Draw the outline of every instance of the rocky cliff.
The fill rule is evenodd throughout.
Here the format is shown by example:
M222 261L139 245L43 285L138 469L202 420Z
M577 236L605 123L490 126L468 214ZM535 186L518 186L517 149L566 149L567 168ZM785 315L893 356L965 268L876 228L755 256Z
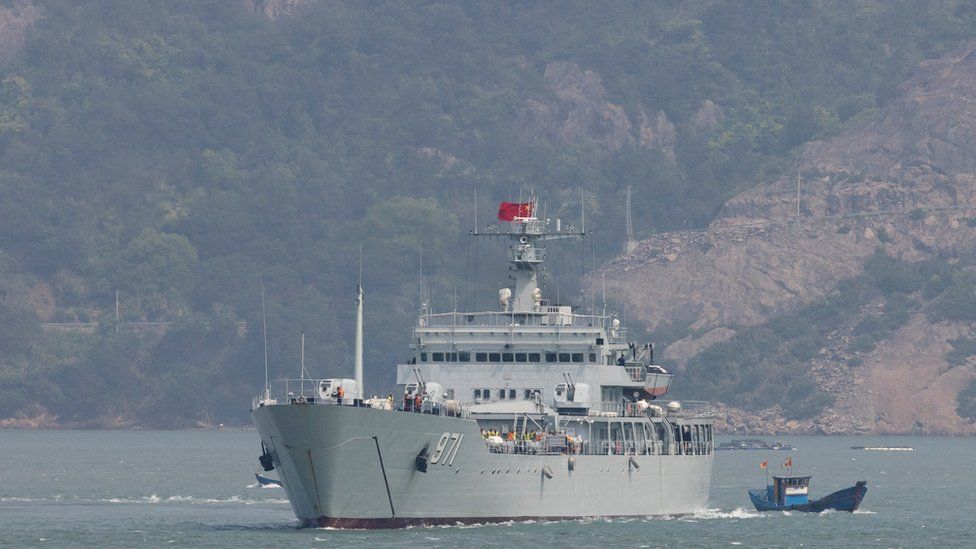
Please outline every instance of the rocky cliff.
M40 17L40 9L30 0L18 0L7 6L0 5L0 66L2 66L13 58L23 47L26 40L28 31Z
M701 351L733 337L746 327L760 325L779 315L816 302L836 289L838 283L863 273L866 260L880 252L908 263L937 257L972 259L976 241L976 115L976 43L970 43L943 58L925 63L872 120L859 122L837 136L806 144L794 168L780 179L758 185L728 200L708 230L660 234L642 242L632 254L619 257L604 270L608 286L627 297L629 314L646 323L648 330L675 335L662 354L681 370ZM833 405L813 417L787 422L773 405L764 410L738 410L723 405L723 426L729 430L848 433L925 433L968 434L974 431L973 421L956 414L957 394L976 378L972 359L952 365L945 358L949 340L970 334L974 327L967 322L931 322L919 311L872 349L853 349L851 326L837 326L806 367L819 389L836 397ZM874 314L866 304L859 316Z

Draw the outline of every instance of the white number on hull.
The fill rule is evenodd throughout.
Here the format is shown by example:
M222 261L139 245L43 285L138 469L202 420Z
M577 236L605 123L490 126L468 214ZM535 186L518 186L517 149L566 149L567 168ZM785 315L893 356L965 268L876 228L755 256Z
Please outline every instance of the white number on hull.
M452 466L457 453L464 435L462 434L459 435L455 433L454 436L457 436L456 441L449 453L449 458L446 462L446 465Z
M464 435L457 433L444 432L441 436L431 456L430 464L436 464L440 461L441 457L445 458L441 461L441 465L452 466Z

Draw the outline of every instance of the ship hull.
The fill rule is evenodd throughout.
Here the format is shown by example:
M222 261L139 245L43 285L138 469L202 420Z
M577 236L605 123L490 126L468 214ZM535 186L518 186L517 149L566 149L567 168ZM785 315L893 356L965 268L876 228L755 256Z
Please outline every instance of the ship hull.
M305 525L350 528L387 528L421 524L456 524L527 520L686 514L706 507L712 470L712 455L536 455L492 453L488 450L475 420L355 407L311 405L274 405L256 408L251 416L266 447L274 454L279 477L296 515ZM417 457L426 446L432 457L425 473L417 469ZM434 460L440 442L448 441L439 458Z

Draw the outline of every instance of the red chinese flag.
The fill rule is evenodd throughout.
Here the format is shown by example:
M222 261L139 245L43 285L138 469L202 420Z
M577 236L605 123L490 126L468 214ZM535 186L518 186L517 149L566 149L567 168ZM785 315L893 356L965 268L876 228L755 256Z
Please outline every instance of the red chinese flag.
M502 202L499 207L498 214L498 219L502 221L512 221L517 217L532 217L534 208L534 202L522 203Z
M760 468L762 469L766 469L768 466L768 461L769 460L765 459L760 463Z

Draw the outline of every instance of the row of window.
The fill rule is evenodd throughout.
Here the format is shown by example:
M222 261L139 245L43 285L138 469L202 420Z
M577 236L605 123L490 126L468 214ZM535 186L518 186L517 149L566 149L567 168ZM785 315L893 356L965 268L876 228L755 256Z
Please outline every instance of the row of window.
M554 352L540 353L510 352L493 353L479 352L474 354L475 362L506 363L537 363L542 362L543 356L547 363L584 363L584 356L591 363L597 362L597 353L591 353L587 356L583 353L558 353ZM428 353L423 351L420 355L420 362L459 362L464 363L471 362L472 352L438 352Z
M510 388L497 389L498 400L516 400L519 390ZM473 396L475 400L492 400L493 389L483 388L485 389L473 389ZM542 389L524 389L521 396L525 400L535 399L535 395L541 395Z

